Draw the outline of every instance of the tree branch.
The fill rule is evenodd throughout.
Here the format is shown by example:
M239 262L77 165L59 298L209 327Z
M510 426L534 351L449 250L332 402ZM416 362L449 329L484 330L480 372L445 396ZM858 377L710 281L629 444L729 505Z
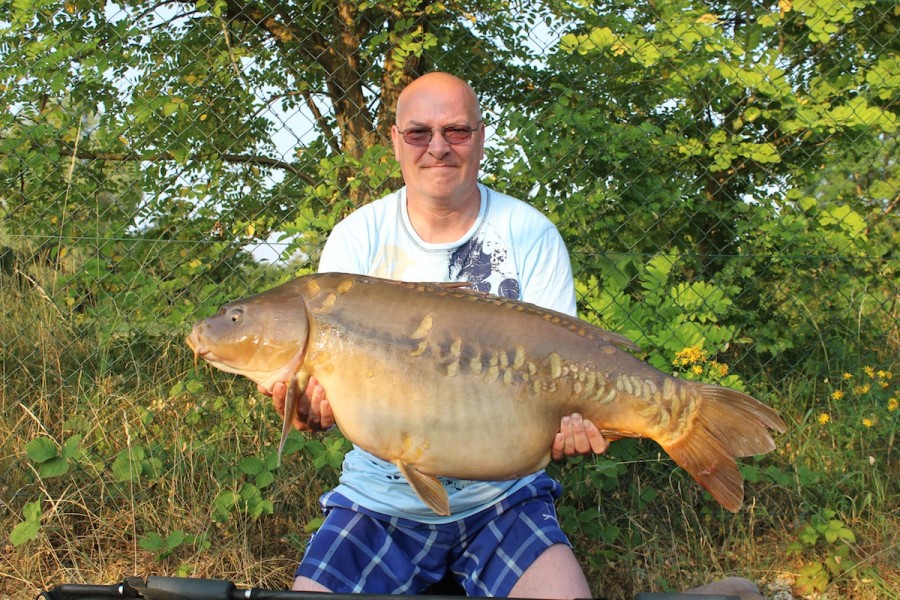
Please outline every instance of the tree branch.
M81 160L95 160L117 162L157 162L175 160L173 153L167 151L147 154L107 152L95 152L65 147L60 150L60 155ZM222 153L218 154L224 162L239 164L248 164L283 170L295 175L311 186L317 183L312 177L294 164L264 156L253 156ZM190 157L201 161L207 155L197 154Z

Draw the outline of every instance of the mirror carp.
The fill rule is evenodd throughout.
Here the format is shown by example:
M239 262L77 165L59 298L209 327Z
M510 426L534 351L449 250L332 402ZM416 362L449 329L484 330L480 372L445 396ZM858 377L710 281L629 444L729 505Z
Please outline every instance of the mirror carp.
M279 458L297 401L312 375L323 385L341 432L357 446L397 466L421 499L439 515L451 514L447 494L438 477L484 480L508 480L536 472L549 463L551 446L562 416L577 412L592 421L609 440L631 437L653 439L725 508L736 513L743 501L743 482L735 458L771 452L775 446L769 430L784 432L786 425L774 410L748 395L728 388L674 378L628 353L638 348L631 340L573 317L525 303L469 290L462 284L408 283L357 275L322 273L301 277L264 292L225 304L216 315L197 322L186 342L196 355L220 370L244 376L269 389L279 380L289 384Z

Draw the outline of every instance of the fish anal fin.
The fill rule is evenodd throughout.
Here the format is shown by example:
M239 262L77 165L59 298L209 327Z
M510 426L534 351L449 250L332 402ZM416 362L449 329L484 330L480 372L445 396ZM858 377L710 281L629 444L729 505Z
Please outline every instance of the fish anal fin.
M297 403L304 392L309 380L309 374L302 370L295 373L287 383L287 390L284 408L284 416L279 444L277 454L277 463L280 467L284 446L287 438L289 434L293 423L293 419L296 413Z
M421 500L437 514L443 516L450 516L449 501L447 492L437 477L423 473L405 461L397 460L395 464Z
M626 430L614 429L598 426L603 437L610 441L614 441L627 438L640 438L645 437L641 434Z

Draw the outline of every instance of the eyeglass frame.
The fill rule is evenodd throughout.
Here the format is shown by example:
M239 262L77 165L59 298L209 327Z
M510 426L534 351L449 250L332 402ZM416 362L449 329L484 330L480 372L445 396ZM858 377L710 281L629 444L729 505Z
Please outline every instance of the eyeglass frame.
M397 127L397 131L405 143L414 147L427 147L432 141L436 131L441 133L441 136L448 145L461 145L471 140L475 132L483 127L484 123L484 119L479 119L474 127L466 125L451 125L440 128L432 129L422 127L412 126L402 130ZM408 141L405 134L413 130L426 131L430 132L427 141L423 144L416 144ZM468 137L464 140L456 142L452 142L446 138L446 129L464 129L468 131Z

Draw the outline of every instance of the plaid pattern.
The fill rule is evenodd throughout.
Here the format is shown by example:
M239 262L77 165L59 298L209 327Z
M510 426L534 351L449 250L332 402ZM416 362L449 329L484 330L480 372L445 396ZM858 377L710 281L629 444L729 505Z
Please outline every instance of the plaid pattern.
M547 547L557 543L569 544L557 521L554 502L562 490L559 483L542 473L534 482L494 505L470 517L443 524L425 524L373 512L351 502L337 492L327 492L320 500L326 519L311 539L296 575L310 578L338 593L395 594L417 594L442 579L446 572L451 572L470 596L507 596L521 575Z

